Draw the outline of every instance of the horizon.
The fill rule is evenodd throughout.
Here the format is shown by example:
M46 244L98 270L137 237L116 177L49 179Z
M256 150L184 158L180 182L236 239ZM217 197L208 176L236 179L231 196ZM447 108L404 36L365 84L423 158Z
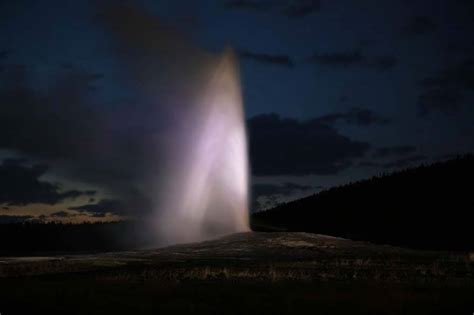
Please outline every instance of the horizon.
M391 171L374 174L366 178L362 178L352 181L333 186L326 187L316 192L301 196L298 198L291 199L274 204L269 208L251 212L250 215L268 211L278 208L287 204L318 195L324 192L335 191L340 188L349 187L353 185L372 181L378 179L387 179L393 177L393 175L400 175L428 168L429 169L443 164L472 159L474 158L474 153L468 153L447 157L438 161L424 162L420 162L420 164ZM94 224L117 223L134 223L141 222L147 218L141 218L125 217L114 220L81 221L76 222L57 220L45 220L45 218L29 217L9 215L8 216L0 215L0 224L21 224L25 223L42 224ZM60 212L59 216L63 214ZM287 185L291 185L288 182Z

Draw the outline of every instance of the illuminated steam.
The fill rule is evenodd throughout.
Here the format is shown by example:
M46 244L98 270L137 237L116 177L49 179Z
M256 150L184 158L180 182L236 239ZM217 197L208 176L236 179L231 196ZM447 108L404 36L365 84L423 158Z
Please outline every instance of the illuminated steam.
M133 175L130 181L123 181L124 186L129 187L145 201L145 207L132 200L128 203L140 210L144 208L145 234L151 233L155 242L154 246L203 240L226 234L249 230L248 217L248 162L245 123L238 69L236 58L229 49L219 56L204 49L180 32L162 23L160 19L141 7L127 4L123 5L111 2L100 7L103 24L111 36L113 46L127 76L126 84L133 90L137 105L126 108L116 120L125 125L126 132L118 139L128 144L121 147L121 155L130 156L134 165L120 169L119 174L129 170ZM132 143L138 148L134 152Z
M168 243L176 243L202 240L225 234L249 230L248 223L248 162L246 136L241 91L237 66L234 54L227 50L217 61L209 66L208 82L201 82L204 87L186 110L181 121L177 123L174 132L176 142L171 148L164 186L166 187L158 198L155 226L160 239Z

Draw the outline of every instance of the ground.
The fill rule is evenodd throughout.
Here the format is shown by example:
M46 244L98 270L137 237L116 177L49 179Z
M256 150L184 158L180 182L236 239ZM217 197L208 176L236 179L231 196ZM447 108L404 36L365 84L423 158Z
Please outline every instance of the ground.
M306 233L241 233L206 242L173 246L161 249L120 252L76 256L24 257L0 258L0 314L37 313L41 312L79 314L196 313L230 314L255 313L261 314L298 313L308 310L320 314L408 314L449 313L472 314L474 310L474 261L472 253L424 251L405 249Z

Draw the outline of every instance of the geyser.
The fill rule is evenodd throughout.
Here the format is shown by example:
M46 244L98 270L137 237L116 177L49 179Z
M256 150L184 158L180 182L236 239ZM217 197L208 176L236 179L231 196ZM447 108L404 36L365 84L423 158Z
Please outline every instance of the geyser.
M200 82L200 91L193 97L192 104L180 113L180 118L174 130L174 143L166 176L165 191L160 198L160 207L156 221L160 239L169 244L204 240L226 234L249 230L248 217L248 176L249 172L246 133L239 74L235 54L227 49L216 62L212 62L206 69L206 82Z

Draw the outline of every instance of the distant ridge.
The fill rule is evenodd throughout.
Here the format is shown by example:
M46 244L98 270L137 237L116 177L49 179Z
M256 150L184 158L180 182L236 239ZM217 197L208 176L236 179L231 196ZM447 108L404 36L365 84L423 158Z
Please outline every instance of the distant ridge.
M256 231L265 231L274 230L311 232L379 243L423 249L474 250L474 222L471 218L474 214L474 155L470 154L445 161L408 169L332 188L311 196L283 204L269 210L253 214L251 218L251 228Z

